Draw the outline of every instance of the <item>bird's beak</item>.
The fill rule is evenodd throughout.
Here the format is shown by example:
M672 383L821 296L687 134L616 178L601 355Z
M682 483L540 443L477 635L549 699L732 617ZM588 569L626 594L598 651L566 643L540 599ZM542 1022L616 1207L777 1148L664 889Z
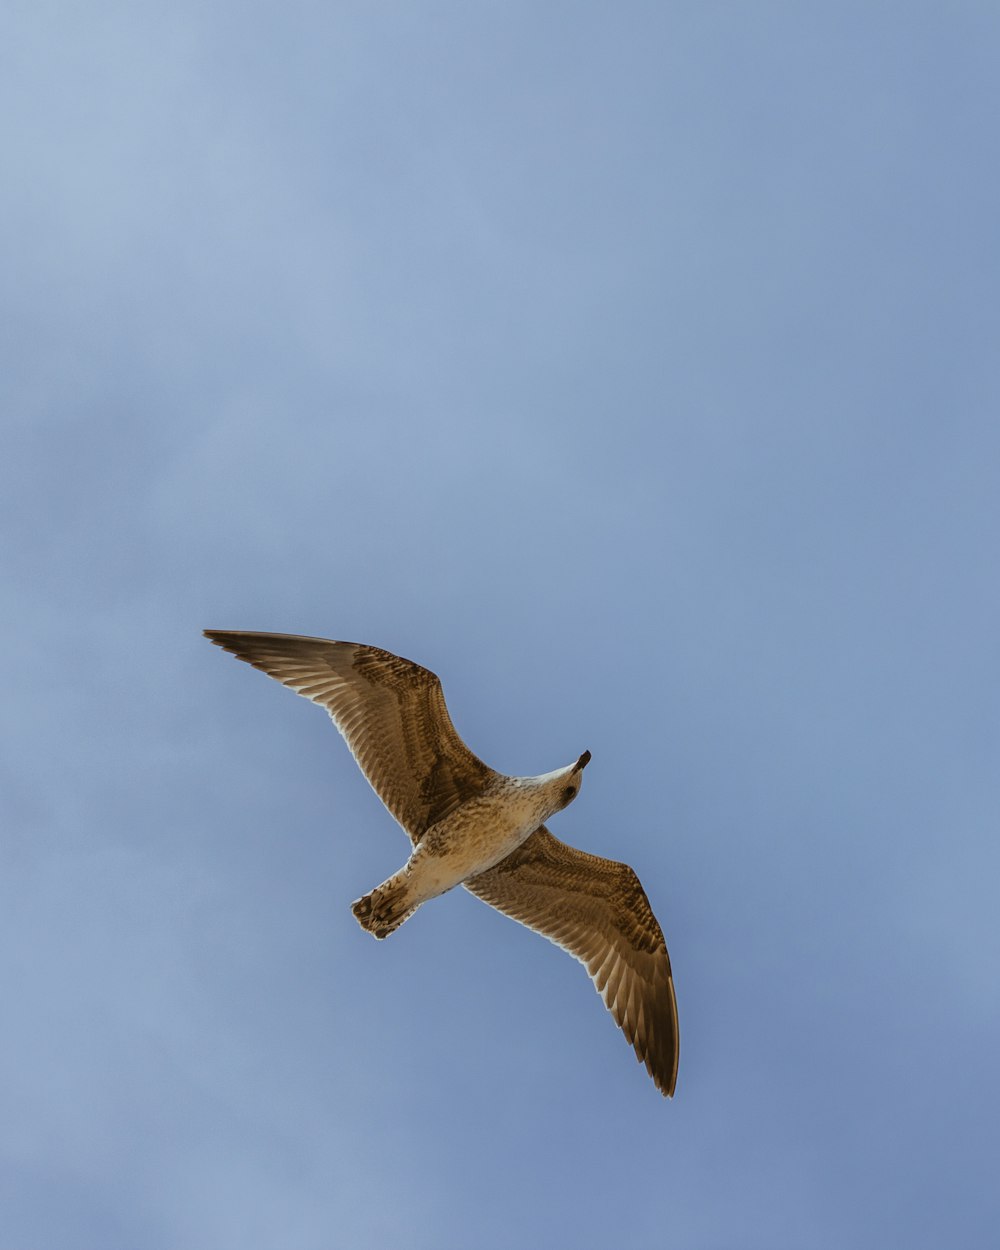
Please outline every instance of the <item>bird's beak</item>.
M586 750L579 758L575 767L575 771L581 771L590 761L592 757L590 751Z

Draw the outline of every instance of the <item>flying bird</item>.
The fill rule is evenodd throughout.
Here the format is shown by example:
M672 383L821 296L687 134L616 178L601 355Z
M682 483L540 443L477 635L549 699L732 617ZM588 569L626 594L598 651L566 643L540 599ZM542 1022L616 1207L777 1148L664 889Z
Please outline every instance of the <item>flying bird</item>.
M664 939L639 879L629 866L577 850L554 837L543 823L576 799L591 752L586 751L567 767L533 777L512 777L495 772L471 752L452 725L438 676L420 665L373 646L286 634L205 630L206 638L326 709L374 791L410 838L414 849L403 867L351 907L361 926L381 940L393 932L424 903L460 884L483 901L561 946L584 965L612 1015L663 1095L674 1095L679 1052L677 1009L670 963Z

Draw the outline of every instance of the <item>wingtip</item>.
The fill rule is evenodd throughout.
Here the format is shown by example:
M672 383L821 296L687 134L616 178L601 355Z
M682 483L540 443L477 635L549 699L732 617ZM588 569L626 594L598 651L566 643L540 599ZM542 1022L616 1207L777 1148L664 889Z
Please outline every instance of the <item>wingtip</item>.
M236 636L233 631L228 631L213 629L204 629L202 632L204 637L213 644L233 654L236 654Z
M653 1070L648 1062L646 1064L647 1070L652 1078L657 1089L661 1094L665 1098L673 1099L675 1093L677 1081L677 1073L675 1069L671 1075L665 1080Z

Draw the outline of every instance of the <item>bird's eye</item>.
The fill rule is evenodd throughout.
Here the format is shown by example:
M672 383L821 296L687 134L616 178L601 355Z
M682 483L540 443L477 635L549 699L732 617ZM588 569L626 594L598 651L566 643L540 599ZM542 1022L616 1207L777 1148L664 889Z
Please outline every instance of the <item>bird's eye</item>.
M576 789L571 786L564 789L563 796L564 803L567 803L573 799L576 793Z

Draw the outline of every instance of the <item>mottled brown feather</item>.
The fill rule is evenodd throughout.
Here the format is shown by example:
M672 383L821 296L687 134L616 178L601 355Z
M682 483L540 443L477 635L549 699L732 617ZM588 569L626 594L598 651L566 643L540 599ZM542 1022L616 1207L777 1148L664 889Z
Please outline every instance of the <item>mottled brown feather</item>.
M206 630L205 635L214 643L326 709L374 790L415 844L427 829L469 798L479 795L487 782L498 775L468 749L452 725L438 676L420 665L373 646L301 636L257 632Z
M495 867L464 882L466 888L491 906L549 938L583 963L616 1021L663 1095L673 1096L676 1083L679 1053L677 1008L669 958L663 936L636 874L629 866L582 852L559 841L543 826Z
M374 790L416 844L431 825L435 824L499 776L465 746L451 722L438 677L424 667L376 647L302 636L241 631L205 630L211 641L326 709ZM636 874L627 865L581 852L562 843L542 826L519 848L493 868L464 882L467 889L500 911L551 939L584 964L610 1012L663 1094L674 1094L679 1051L676 999L664 938Z

